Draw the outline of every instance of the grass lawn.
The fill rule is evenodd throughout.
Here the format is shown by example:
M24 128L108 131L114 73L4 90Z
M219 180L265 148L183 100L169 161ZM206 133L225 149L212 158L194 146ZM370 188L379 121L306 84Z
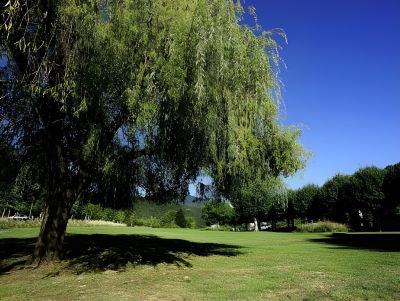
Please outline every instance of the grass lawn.
M221 232L181 229L161 229L118 227L70 227L66 240L66 258L63 262L44 266L36 269L20 268L21 263L31 251L39 229L22 229L0 230L0 300L6 300L294 300L400 300L400 233L336 234L245 232Z

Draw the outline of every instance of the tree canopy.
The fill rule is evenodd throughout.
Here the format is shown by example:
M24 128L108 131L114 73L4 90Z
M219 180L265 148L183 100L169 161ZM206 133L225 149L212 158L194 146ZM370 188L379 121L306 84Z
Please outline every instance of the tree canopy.
M300 131L279 125L279 82L278 78L279 48L271 34L240 23L244 11L240 3L224 0L171 1L157 0L96 0L32 1L10 0L1 9L0 52L6 63L1 69L0 142L17 150L24 164L30 164L40 175L41 185L47 192L46 210L35 253L37 258L56 258L61 255L63 238L72 206L77 200L96 198L107 203L126 202L143 190L149 198L168 200L187 194L188 184L201 172L211 175L220 194L229 197L235 189L251 181L291 174L304 166L305 152L297 140Z
M219 225L230 224L234 216L234 209L228 204L224 202L213 200L211 200L206 203L202 209L201 214L202 214L202 218L206 221L207 225L211 225L215 224Z
M338 174L325 182L321 187L311 184L289 192L288 197L289 205L285 213L289 225L292 224L289 228L294 228L294 219L298 218L308 221L326 219L331 220L349 225L354 230L394 230L399 229L400 223L400 195L398 191L398 185L400 181L399 163L387 166L383 169L373 166L369 166L361 168L351 175L346 175Z

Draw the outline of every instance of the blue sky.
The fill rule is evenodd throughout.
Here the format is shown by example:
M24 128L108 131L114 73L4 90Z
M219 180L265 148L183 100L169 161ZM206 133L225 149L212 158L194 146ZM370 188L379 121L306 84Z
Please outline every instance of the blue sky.
M338 173L352 173L361 167L369 165L383 167L400 161L400 1L393 0L246 0L244 6L255 5L259 22L264 29L283 28L287 34L289 43L283 47L281 54L287 66L286 71L283 67L281 77L285 86L283 92L285 107L282 123L299 125L303 130L301 142L314 153L305 170L287 181L290 188L296 188L309 183L323 184L327 179Z

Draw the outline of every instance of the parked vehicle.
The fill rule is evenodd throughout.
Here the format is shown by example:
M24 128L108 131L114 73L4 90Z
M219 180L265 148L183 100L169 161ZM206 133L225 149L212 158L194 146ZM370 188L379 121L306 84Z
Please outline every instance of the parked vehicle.
M260 225L260 229L263 230L267 230L273 227L272 226L272 225L266 222L261 222Z
M27 220L28 218L28 216L24 214L21 214L17 213L12 216L8 217L9 219L20 220Z

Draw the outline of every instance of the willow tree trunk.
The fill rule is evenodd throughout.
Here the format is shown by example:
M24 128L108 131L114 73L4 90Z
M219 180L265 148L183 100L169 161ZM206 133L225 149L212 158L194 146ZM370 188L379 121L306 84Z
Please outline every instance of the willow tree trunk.
M35 247L33 257L33 261L39 264L43 261L61 260L63 253L63 244L68 221L73 202L73 193L71 189L71 174L68 169L67 161L64 156L61 144L54 143L53 145L48 145L49 176L47 200L40 231ZM56 135L62 131L56 132L55 130L50 133L50 138L55 137L59 139L48 139L48 141L61 141L60 137Z
M71 209L71 199L68 192L56 195L48 202L45 210L39 235L36 244L34 252L34 262L40 263L43 261L61 260L63 253L63 244L67 225Z

